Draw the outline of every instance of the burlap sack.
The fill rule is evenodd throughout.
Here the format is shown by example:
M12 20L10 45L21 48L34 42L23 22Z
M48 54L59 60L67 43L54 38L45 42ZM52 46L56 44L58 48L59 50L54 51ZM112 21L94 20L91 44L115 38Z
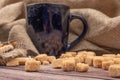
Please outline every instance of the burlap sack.
M28 3L36 3L37 2L46 3L44 2L49 3L56 3L54 4L58 3L63 4L70 6L70 8L92 8L98 10L111 17L114 17L120 15L120 0L23 0L26 1Z
M27 25L22 26L24 25L17 25L13 26L13 27L9 33L9 36L8 41L16 41L17 43L16 48L20 48L25 49L27 50L30 55L31 53L31 56L35 56L39 53L38 52L33 44L26 31L26 30L25 26ZM17 36L16 37L16 35L17 35Z
M88 23L89 27L87 34L85 38L85 40L86 40L92 43L93 44L103 48L107 50L109 50L115 53L116 52L120 52L119 47L120 49L120 40L119 42L120 38L119 32L120 28L120 16L114 18L110 18L102 13L98 11L90 9L75 9L71 10L72 13L81 15L85 17ZM80 25L78 24L74 24L73 28L72 26L71 28L73 32L79 35L80 33L79 34L80 29L78 28L74 28L76 27L80 27ZM89 47L91 47L90 45ZM92 15L93 14L95 15Z
M11 22L18 18L21 14L22 12L21 11L23 7L23 2L18 2L20 3L16 3L5 7L0 10L0 19L1 17L0 21L0 25L3 25ZM10 16L13 15L15 16Z
M82 40L69 51L83 51L81 50L93 51L97 53L97 55L100 55L104 53L112 53L110 51L103 48L97 45L92 43L89 41L85 39ZM69 44L73 41L79 36L71 32L69 35L69 37L68 44Z
M15 49L7 53L5 53L1 56L3 60L8 61L14 58L19 57L25 57L27 55L27 51L24 49Z
M28 53L25 49L15 49L11 51L3 54L0 54L0 65L3 65L1 66L6 65L7 62L17 57L26 57Z
M85 17L85 19L86 19L89 26L87 37L88 35L88 37L92 35L92 36L97 34L102 31L99 30L103 30L101 29L105 28L106 23L108 22L109 18L108 16L96 10L87 8L88 9L71 9L71 14L77 14ZM80 26L83 26L78 22L74 23L76 24L71 24L70 30L76 33L76 34L80 34L81 29Z
M7 0L0 0L0 10L4 5L5 7L6 1Z
M1 38L0 36L0 41L4 42L8 40L9 34L9 32L14 25L23 25L23 27L26 23L24 22L26 22L25 19L19 19L15 21L4 25L0 27L0 34ZM3 37L3 35L4 35L4 36Z
M11 4L22 1L24 0L0 0L0 8L5 7L7 5Z

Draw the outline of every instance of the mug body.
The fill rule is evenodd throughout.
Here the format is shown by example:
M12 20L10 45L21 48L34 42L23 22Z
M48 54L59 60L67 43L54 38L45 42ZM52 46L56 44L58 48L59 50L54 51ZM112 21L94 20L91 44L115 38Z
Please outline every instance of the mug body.
M68 41L69 29L69 24L70 20L69 18L70 14L69 7L61 4L42 3L36 3L38 4L34 3L36 4L31 4L27 5L27 17L26 15L27 21L27 31L32 41L40 53L45 53L49 55L59 56L62 53L66 51Z

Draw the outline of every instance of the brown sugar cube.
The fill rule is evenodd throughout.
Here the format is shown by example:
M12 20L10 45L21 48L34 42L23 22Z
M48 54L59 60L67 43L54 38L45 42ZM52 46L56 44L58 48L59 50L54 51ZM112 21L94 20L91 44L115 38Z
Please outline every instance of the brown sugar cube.
M113 58L114 64L120 64L120 58Z
M0 54L3 54L4 53L4 49L2 48L0 48Z
M64 60L62 64L62 70L65 71L73 71L75 68L75 60Z
M120 58L120 54L118 54L117 53L116 58Z
M81 56L76 55L78 56L74 57L75 63L80 63L84 62L84 58Z
M110 65L108 72L109 70L109 76L112 77L119 77L120 79L120 65L118 64L113 64L115 65Z
M66 58L66 60L75 60L75 57L69 57L71 58Z
M85 53L88 51L80 51L76 54L81 55L87 54Z
M20 57L22 58L16 58L18 61L20 65L25 65L25 63L28 58Z
M26 60L30 59L26 57L20 57L15 59L18 60L20 66L21 65L25 65Z
M48 56L45 54L40 54L34 58L36 59L36 60L41 62L46 61L48 60Z
M104 54L101 56L106 57L111 57L115 58L117 56L114 54Z
M109 61L113 60L113 57L103 57L103 61Z
M75 61L75 59L74 59L75 57L71 57L69 58L62 58L63 61L68 60L74 60ZM60 59L61 59L61 58L60 57Z
M68 58L73 57L72 54L63 54L59 57L62 58Z
M15 41L11 41L13 42L8 43L14 46L18 45L17 44L17 42Z
M96 56L96 53L92 51L81 51L77 53L79 54L77 55L81 55L90 56Z
M103 57L101 56L95 56L93 59L93 67L97 68L101 68L102 66Z
M64 54L70 54L74 57L78 54L75 52L67 52Z
M78 52L77 56L78 58L78 56L83 58L83 62L85 62L85 59L87 55L86 56L86 51L80 51L82 52Z
M50 63L47 61L43 61L42 64L44 65L48 65Z
M87 65L92 65L93 61L93 57L96 56L96 53L91 51L88 51L86 54L85 59L86 61L86 57L87 58L91 61L88 61L89 64ZM88 57L89 57L90 58L88 58Z
M51 66L53 67L51 68L57 69L61 69L62 65L63 59L56 59L54 61L53 59Z
M2 45L4 44L0 43L0 47L4 46Z
M11 60L6 63L6 66L12 67L19 66L19 62L15 59Z
M0 47L0 54L2 54L11 50L15 48L10 44L9 45L5 45L2 47Z
M32 60L27 60L25 63L25 71L32 72L36 72L40 71L40 61Z
M93 64L93 60L94 56L87 56L85 60L85 63L89 65L90 66L94 65Z
M84 59L84 63L87 56L96 56L96 53L91 51L80 51L82 52L78 52L78 55L82 56Z
M87 51L81 51L76 54L79 55L80 55L84 57L86 56Z
M51 63L53 63L51 62L57 58L54 56L48 56L48 61Z
M89 65L87 64L81 63L77 63L75 67L75 71L78 72L87 72L89 68Z
M88 56L96 56L96 53L91 51L89 51L85 54Z
M114 61L110 60L111 61L103 61L102 64L102 69L107 70L108 70L110 65L114 64Z

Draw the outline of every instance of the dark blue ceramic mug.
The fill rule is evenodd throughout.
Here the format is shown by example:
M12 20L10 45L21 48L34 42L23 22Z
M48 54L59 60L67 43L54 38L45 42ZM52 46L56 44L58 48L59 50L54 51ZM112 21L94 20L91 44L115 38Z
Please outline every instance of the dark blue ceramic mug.
M27 17L26 15L27 21L27 31L31 39L36 47L40 53L45 53L49 55L53 55L57 57L60 56L61 53L65 53L64 52L69 50L79 42L85 35L87 31L88 27L86 20L81 16L80 15L70 14L70 8L68 6L60 4L43 3L34 3L36 4L31 4L27 5ZM68 44L69 27L70 22L74 19L78 19L82 21L84 26L82 34L75 40L72 43Z

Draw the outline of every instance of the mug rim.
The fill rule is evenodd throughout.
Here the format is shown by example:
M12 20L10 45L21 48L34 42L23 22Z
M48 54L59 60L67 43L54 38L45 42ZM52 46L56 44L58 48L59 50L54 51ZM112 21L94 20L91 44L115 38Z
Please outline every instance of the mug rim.
M27 4L27 6L31 6L40 4L41 6L43 4L50 5L63 6L69 9L70 9L70 7L64 4L56 3L42 3L38 2L40 3L33 3Z

